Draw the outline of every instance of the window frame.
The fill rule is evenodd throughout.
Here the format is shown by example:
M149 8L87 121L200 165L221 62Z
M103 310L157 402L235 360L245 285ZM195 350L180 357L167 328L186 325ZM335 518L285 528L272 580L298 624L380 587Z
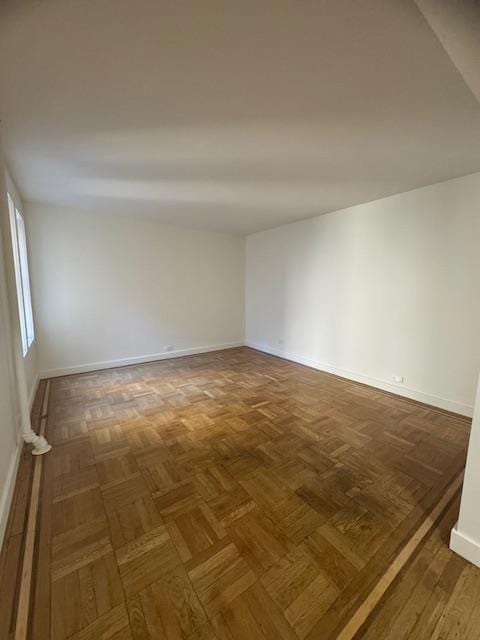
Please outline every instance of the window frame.
M15 203L13 197L7 192L8 207L9 211L12 245L18 307L19 315L23 357L26 356L35 338L35 334L29 274L26 231L24 219Z

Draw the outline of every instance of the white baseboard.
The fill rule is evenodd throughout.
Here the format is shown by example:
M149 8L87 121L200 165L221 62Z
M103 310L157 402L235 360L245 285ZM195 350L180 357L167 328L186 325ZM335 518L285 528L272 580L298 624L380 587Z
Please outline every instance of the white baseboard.
M354 381L369 385L395 394L449 411L454 412L469 417L473 417L473 406L460 403L456 401L435 396L397 384L379 379L366 375L340 368L330 364L320 362L313 359L302 356L263 344L246 341L246 346L264 352L301 364Z
M2 489L0 496L0 549L2 546L6 529L16 481L17 473L22 451L23 451L23 442L22 440L18 442L16 451L13 453Z
M203 346L158 353L99 362L76 365L63 368L53 369L40 371L39 375L40 379L50 378L80 373L83 373L112 368L130 365L139 364L197 354L223 350L237 347L244 346L243 342L232 343Z
M473 540L458 531L457 527L459 523L451 530L450 545L450 549L465 559L480 568L480 543Z
M40 379L39 374L37 373L29 393L29 408L31 412L32 408L38 386Z
M247 341L188 348L172 351L98 362L81 364L67 367L40 371L39 378L43 379L88 372L130 365L139 364L226 349L245 346L326 372L368 385L433 406L469 417L473 417L473 407L456 401L431 395L414 389L341 368L263 344ZM34 392L31 399L33 402Z

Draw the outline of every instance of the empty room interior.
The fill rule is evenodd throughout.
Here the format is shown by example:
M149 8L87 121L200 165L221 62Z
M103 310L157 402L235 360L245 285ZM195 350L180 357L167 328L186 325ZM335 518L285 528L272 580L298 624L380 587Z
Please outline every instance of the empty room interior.
M2 0L0 12L0 640L480 640L480 1L460 0Z

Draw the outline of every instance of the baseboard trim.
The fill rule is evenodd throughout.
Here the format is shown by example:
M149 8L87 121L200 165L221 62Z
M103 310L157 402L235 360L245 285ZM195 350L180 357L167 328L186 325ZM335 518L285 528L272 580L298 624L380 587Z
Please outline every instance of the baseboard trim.
M450 549L465 559L480 568L480 544L457 530L458 524L451 530L450 545Z
M151 362L210 352L217 351L244 346L244 342L233 342L231 343L203 346L158 353L99 362L76 365L63 368L53 369L40 371L39 376L40 379L46 379L81 373L86 373L100 370Z
M22 453L24 444L23 441L19 441L15 452L13 453L7 473L0 499L0 550L2 547L6 530L16 483L17 474Z
M407 387L341 368L309 358L269 346L269 345L246 341L245 345L256 350L307 366L315 369L370 386L419 402L470 418L473 416L473 406L464 404L448 399L435 396Z
M44 455L37 455L34 459L28 510L28 514L24 531L24 540L22 564L19 587L14 636L16 640L27 640L29 633L29 622L30 604L32 592L32 580L35 555L37 532L37 526L39 515L41 485L44 460ZM38 430L38 434L43 437L45 436L48 417L48 408L50 393L50 382L47 382L42 403L40 423Z

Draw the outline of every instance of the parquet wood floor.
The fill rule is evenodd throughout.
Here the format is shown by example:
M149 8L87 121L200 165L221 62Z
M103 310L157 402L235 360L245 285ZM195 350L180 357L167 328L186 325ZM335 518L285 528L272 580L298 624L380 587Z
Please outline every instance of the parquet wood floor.
M32 640L334 640L463 469L470 421L245 348L237 349L61 378L52 380L47 434L54 447L45 459L30 635ZM449 551L446 540L458 512L458 493L355 636L366 640L469 639L480 638L480 572ZM11 625L0 628L0 638L11 638Z

